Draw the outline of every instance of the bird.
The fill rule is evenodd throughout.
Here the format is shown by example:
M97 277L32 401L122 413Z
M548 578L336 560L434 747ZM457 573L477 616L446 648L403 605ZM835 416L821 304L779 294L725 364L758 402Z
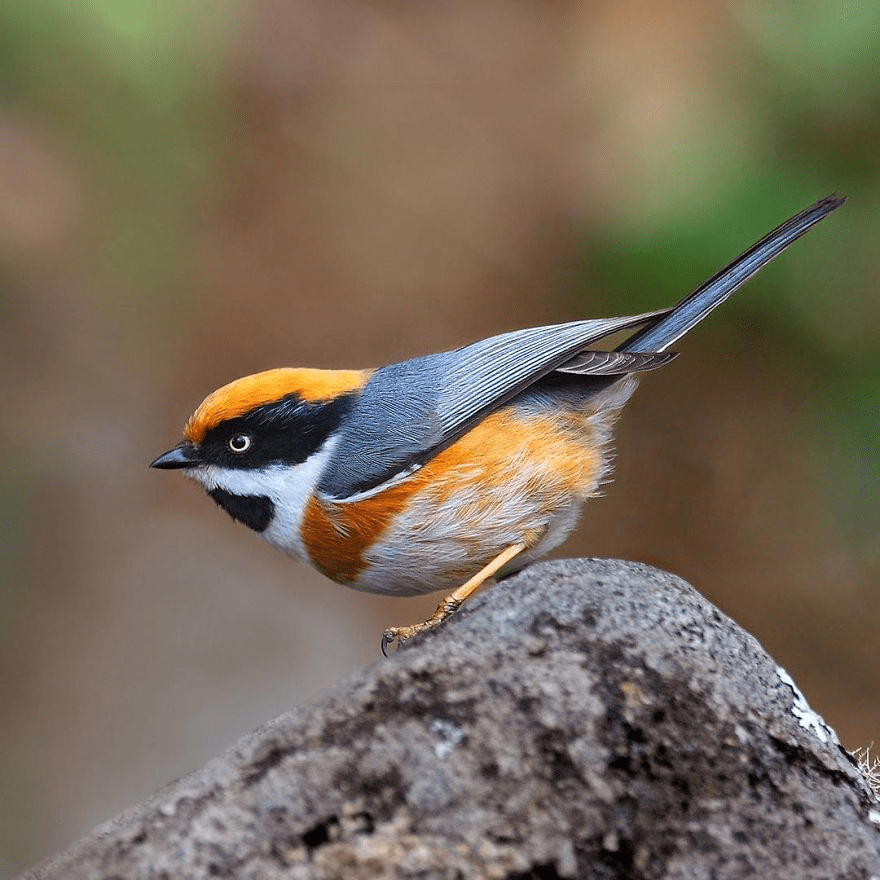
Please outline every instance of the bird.
M293 558L308 563L330 579L358 590L399 597L449 590L431 617L415 625L386 628L381 639L382 652L442 623L486 580L511 575L558 546L575 527L582 506L610 476L612 429L643 372L658 369L677 356L670 347L772 259L846 200L834 193L786 220L671 308L628 317L589 319L506 332L445 352L426 355L374 369L275 368L234 380L208 395L185 424L182 441L150 463L154 469L181 469L232 517ZM611 350L602 350L602 340L626 331L629 337Z

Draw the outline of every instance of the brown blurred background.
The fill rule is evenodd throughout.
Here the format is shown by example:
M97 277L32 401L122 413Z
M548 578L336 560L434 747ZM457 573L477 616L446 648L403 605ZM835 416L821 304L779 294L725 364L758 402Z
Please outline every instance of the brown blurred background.
M410 622L432 609L435 598L388 600L348 592L266 548L177 475L148 471L147 462L176 442L182 423L205 393L236 376L279 365L366 366L440 349L519 326L651 309L671 304L788 215L837 188L851 200L687 338L676 363L646 378L619 426L617 478L562 553L643 559L684 576L762 641L851 748L880 739L878 402L880 398L880 4L764 2L587 3L510 0L387 3L322 0L147 4L126 0L46 1L0 5L0 314L2 387L2 682L1 874L7 877L203 761L261 723L376 660L382 626Z

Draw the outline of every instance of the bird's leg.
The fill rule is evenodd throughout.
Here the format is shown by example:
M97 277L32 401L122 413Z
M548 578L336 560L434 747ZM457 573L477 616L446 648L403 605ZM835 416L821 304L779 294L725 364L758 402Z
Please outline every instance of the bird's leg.
M444 598L431 617L422 623L409 626L388 628L384 631L381 644L383 654L387 656L387 648L395 642L399 644L420 632L436 627L454 613L472 593L476 591L485 581L526 548L526 544L519 543L509 546L466 582Z

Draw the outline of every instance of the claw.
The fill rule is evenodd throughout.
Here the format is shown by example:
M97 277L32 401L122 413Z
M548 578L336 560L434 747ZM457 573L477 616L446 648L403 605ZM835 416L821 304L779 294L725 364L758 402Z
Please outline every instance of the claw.
M395 641L396 637L394 630L389 629L384 631L381 641L381 652L386 659L389 656L388 649Z
M383 656L387 658L389 654L387 649L396 643L395 651L399 648L401 644L412 636L424 629L429 628L424 624L404 627L392 627L385 630L382 637L381 644L381 649Z

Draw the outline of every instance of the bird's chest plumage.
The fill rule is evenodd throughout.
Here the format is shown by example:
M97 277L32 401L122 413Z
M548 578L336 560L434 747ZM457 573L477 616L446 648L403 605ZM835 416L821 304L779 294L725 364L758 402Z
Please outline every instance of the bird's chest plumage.
M558 544L574 524L580 503L594 492L606 468L602 428L592 407L580 411L538 410L530 412L513 405L493 413L403 481L364 498L340 502L313 497L306 503L300 535L312 563L327 576L357 589L400 595L411 595L455 587L509 545L520 542L531 548L550 549L541 542L550 535Z

